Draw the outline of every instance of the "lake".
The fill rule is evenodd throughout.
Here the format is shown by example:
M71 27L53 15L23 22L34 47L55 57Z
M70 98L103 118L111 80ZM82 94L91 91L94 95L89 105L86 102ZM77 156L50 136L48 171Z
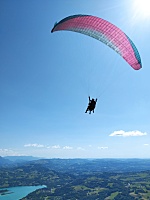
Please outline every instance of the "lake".
M36 190L39 189L46 187L45 185L40 185L42 186L22 186L16 187L4 188L0 189L1 190L8 190L8 192L4 195L0 195L0 200L18 200L26 196L30 193L31 193Z

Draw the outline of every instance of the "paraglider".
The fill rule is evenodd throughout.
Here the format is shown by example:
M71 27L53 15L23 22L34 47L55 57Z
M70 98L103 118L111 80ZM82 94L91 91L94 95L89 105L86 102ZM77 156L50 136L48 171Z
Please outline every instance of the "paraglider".
M94 114L95 105L96 107L97 98L95 99L92 98L91 100L89 95L89 103L87 108L85 112L86 114L88 110L90 115L92 110Z
M56 31L60 31L63 30L76 32L87 35L96 39L105 44L111 48L121 56L134 70L138 70L142 68L142 65L140 56L138 51L136 47L130 38L120 29L116 26L109 22L101 18L95 16L87 15L74 15L66 17L57 23L56 22L51 32L52 33ZM89 105L86 111L90 111L88 112L94 111L97 99L96 101L89 100ZM92 103L93 101L92 106L91 105L91 101Z

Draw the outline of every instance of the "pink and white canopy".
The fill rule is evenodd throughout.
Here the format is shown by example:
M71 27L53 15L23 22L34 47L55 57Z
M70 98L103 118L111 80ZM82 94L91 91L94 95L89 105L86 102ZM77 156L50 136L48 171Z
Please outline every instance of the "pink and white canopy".
M60 22L56 23L51 31L52 32L63 30L72 31L84 34L94 38L102 42L111 48L123 57L126 61L133 69L138 70L142 67L141 60L139 53L136 47L129 37L120 29L106 20L94 16L86 15L74 15L65 18L60 21Z

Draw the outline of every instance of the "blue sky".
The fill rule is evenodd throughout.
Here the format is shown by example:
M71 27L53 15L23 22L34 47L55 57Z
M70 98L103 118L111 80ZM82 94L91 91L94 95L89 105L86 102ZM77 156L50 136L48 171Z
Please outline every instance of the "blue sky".
M51 158L150 158L150 96L149 92L150 82L149 76L150 72L149 59L150 16L143 10L142 5L135 5L135 1L123 0L94 0L96 1L88 0L57 0L53 1L47 0L25 0L0 0L0 21L1 27L0 36L1 36L0 47L0 156L13 155L28 155ZM73 14L85 14L97 16L107 20L119 27L130 37L137 47L141 56L143 68L138 71L133 70L119 55L105 45L89 37L76 33L64 31L52 33L50 32L55 22ZM98 98L96 109L94 114L85 114L89 95L94 98Z

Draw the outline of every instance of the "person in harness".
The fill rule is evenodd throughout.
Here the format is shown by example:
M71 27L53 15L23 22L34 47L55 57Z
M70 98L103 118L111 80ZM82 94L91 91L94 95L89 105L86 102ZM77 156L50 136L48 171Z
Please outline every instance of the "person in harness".
M91 100L89 95L89 103L87 108L85 112L86 114L89 110L89 113L90 115L92 110L93 112L94 114L94 110L96 106L97 98L95 99L92 98Z

